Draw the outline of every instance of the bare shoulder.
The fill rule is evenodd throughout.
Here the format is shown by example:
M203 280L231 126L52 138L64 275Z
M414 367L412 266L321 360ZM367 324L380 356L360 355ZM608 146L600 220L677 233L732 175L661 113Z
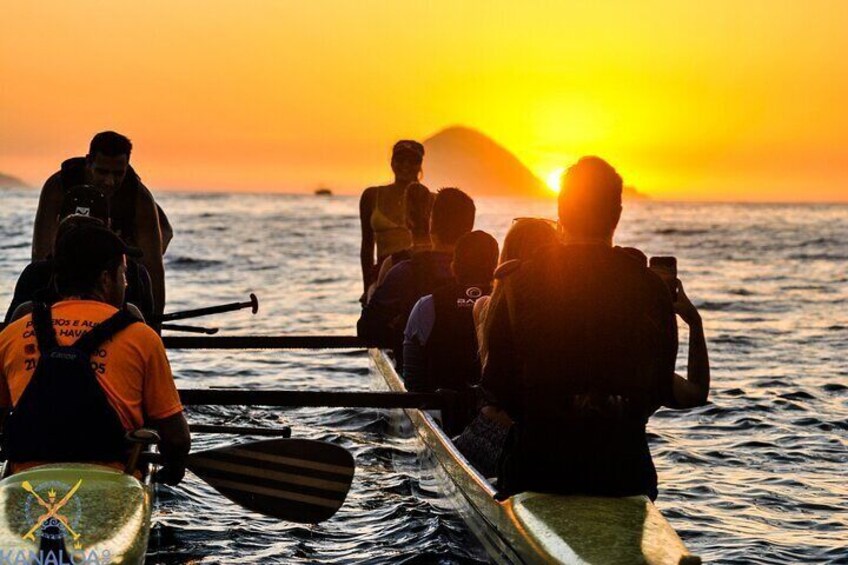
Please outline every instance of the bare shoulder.
M137 202L143 204L153 204L155 201L153 196L150 190L139 180L138 183Z
M41 198L48 198L63 197L63 187L61 179L61 172L57 171L46 180L41 190Z
M382 187L380 186L372 186L365 189L362 193L360 200L361 204L373 202L377 195L377 194Z

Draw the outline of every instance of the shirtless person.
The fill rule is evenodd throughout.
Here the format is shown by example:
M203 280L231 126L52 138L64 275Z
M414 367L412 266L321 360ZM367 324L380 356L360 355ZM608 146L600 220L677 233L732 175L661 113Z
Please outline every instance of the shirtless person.
M60 210L66 193L71 187L82 184L94 185L106 194L109 201L112 230L126 242L141 249L143 253L141 260L151 277L155 314L162 314L165 301L164 270L162 257L173 235L171 227L163 211L157 205L152 195L129 164L132 147L130 140L118 133L108 131L96 134L91 142L88 155L69 159L62 163L61 170L50 177L42 188L34 228L32 251L33 260L43 260L51 253L59 221Z

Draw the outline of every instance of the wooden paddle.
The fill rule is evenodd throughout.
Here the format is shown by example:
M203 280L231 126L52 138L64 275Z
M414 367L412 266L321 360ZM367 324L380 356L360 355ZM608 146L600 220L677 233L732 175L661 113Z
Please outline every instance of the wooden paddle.
M189 426L191 433L211 433L224 434L247 435L288 438L291 437L291 430L290 426L284 426L277 428L267 428L225 425L201 424L191 424Z
M353 456L344 448L325 442L303 439L273 439L239 445L222 447L189 454L186 464L188 469L230 500L250 510L287 521L312 524L330 519L342 505L350 488L355 469ZM143 454L143 460L152 463L162 463L161 454Z

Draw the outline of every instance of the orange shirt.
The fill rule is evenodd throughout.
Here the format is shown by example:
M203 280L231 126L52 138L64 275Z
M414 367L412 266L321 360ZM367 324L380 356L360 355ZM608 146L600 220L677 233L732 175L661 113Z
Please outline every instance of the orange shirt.
M137 429L152 421L166 418L182 411L182 407L164 347L160 337L145 323L135 323L105 342L91 357L92 366L99 382L127 431ZM15 406L32 377L39 358L39 353L31 316L27 315L9 325L0 335L0 407ZM71 345L94 326L112 316L117 310L112 306L101 302L86 300L68 300L56 303L52 309L53 323L59 345Z

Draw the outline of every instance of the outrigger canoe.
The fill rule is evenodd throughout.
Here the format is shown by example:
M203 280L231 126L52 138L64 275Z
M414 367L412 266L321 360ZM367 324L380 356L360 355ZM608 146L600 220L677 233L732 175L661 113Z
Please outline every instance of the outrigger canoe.
M425 469L434 472L445 497L449 500L494 561L500 563L521 563L614 564L688 565L700 563L701 559L689 552L673 528L646 496L614 498L557 495L527 491L501 500L494 486L471 466L428 412L416 409L405 409L399 427L410 429L420 440L419 460ZM406 391L404 385L386 354L378 349L370 349L376 388L398 392Z

